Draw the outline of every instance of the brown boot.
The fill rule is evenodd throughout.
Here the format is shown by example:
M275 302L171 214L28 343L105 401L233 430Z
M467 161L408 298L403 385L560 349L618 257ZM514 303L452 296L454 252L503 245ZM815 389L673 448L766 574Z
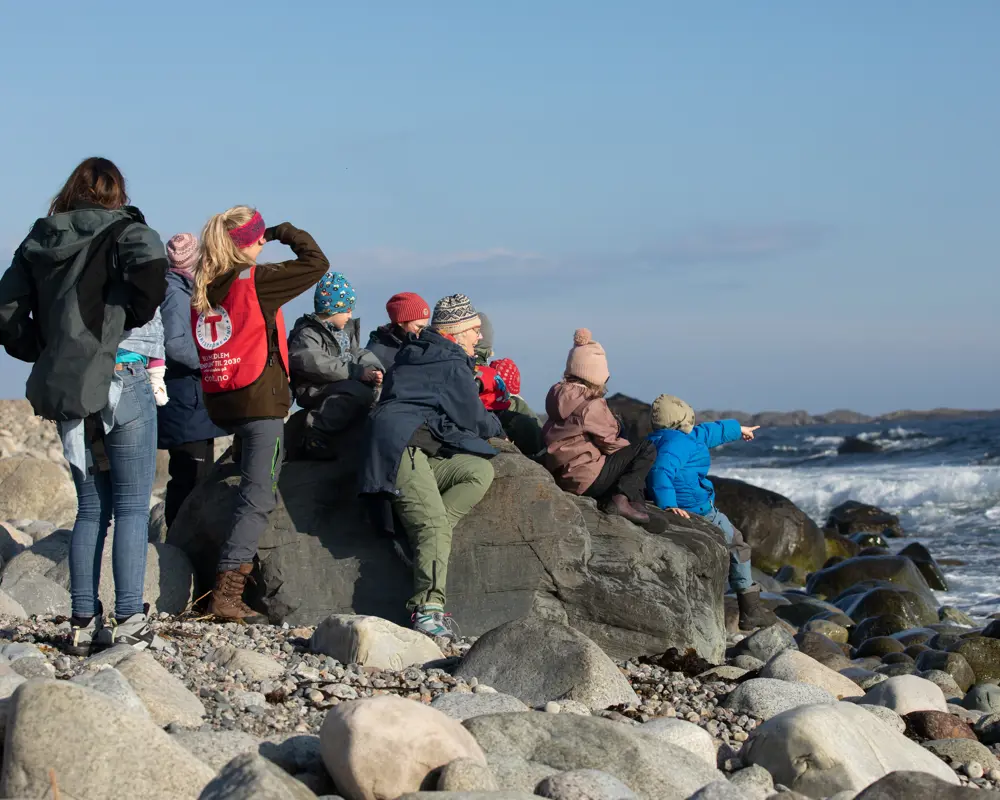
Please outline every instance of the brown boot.
M246 584L253 567L253 563L245 563L235 570L218 572L216 585L212 592L209 613L222 620L229 621L242 621L248 624L259 624L266 623L267 619L253 610L243 602L242 597Z
M609 513L616 514L625 518L636 524L643 524L647 523L651 520L645 510L630 502L628 498L623 494L616 494L611 499L608 509Z

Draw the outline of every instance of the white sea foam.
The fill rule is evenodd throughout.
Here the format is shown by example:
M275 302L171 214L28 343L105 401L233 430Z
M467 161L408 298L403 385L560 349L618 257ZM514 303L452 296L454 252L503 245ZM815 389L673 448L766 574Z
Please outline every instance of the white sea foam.
M758 468L751 466L721 466L713 474L734 478L775 491L789 498L821 525L834 507L847 500L855 500L877 506L898 515L909 538L892 542L898 548L915 539L926 544L937 558L956 559L965 563L944 569L951 591L938 594L941 602L957 605L972 613L984 615L1000 609L1000 588L995 577L1000 569L1000 467L986 466L899 467L883 464L869 467Z

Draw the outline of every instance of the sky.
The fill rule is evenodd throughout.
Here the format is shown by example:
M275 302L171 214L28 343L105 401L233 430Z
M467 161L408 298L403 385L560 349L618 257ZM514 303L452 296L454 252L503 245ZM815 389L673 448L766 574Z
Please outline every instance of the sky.
M80 159L96 154L113 159L128 177L130 195L162 237L200 229L210 215L240 203L258 207L270 225L286 220L309 231L355 287L364 330L385 322L384 302L396 291L417 291L432 303L445 294L464 293L495 322L497 354L518 362L525 399L540 408L548 387L560 378L575 327L588 327L608 352L612 389L648 400L665 391L699 408L822 411L845 406L873 414L904 407L1000 407L997 253L1000 249L1000 104L998 100L1000 5L993 0L808 3L730 0L707 3L565 0L487 2L386 2L83 3L0 3L0 154L0 255L7 259ZM0 354L0 396L22 397L26 366ZM312 309L309 293L285 309L293 318ZM291 257L275 243L264 257Z

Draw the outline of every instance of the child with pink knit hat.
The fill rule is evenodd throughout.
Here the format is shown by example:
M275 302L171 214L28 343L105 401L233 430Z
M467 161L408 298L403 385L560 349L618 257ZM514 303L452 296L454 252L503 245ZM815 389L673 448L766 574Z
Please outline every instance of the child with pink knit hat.
M644 492L646 477L655 459L656 449L646 440L633 445L621 436L621 426L604 399L610 374L605 351L587 329L578 329L574 336L574 345L569 353L563 380L551 388L546 399L547 421L542 432L546 448L545 463L563 490L597 499L606 512L618 514L640 525L650 520L644 508Z

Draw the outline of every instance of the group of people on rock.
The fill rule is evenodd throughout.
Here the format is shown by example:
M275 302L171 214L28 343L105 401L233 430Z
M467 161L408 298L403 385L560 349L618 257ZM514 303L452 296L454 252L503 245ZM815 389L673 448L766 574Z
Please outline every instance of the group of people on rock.
M173 524L185 499L215 465L215 440L230 434L241 477L235 508L219 558L208 611L220 620L264 621L243 599L261 537L274 506L285 450L285 422L294 400L305 412L305 456L327 458L343 432L356 434L361 458L358 487L375 529L392 537L397 553L413 567L413 593L408 603L415 629L438 638L452 635L445 602L452 537L460 520L484 497L494 479L492 439L505 439L550 470L561 489L596 499L603 509L641 525L648 523L647 501L684 517L697 514L722 529L730 546L730 583L737 596L742 630L772 621L750 576L750 548L714 502L708 448L755 435L734 420L696 425L690 405L665 394L651 408L653 435L631 444L604 399L610 374L605 352L586 329L577 330L562 378L548 391L544 426L520 395L520 373L512 359L494 359L492 324L462 293L442 298L433 307L412 291L396 294L385 304L389 322L371 332L363 348L354 286L329 263L312 235L286 222L269 228L256 209L239 205L209 218L200 235L178 233L165 244L129 199L121 170L105 158L88 158L79 165L16 251L0 282L0 344L14 357L33 364L25 392L36 414L56 422L78 494L78 512L71 539L70 568L72 606L70 652L84 654L122 642L140 649L159 646L143 598L149 505L159 447L170 454L164 521ZM105 540L112 518L115 610L106 618L97 593ZM281 307L312 288L315 311L300 318L287 336ZM270 240L289 246L296 258L278 263L256 263Z

